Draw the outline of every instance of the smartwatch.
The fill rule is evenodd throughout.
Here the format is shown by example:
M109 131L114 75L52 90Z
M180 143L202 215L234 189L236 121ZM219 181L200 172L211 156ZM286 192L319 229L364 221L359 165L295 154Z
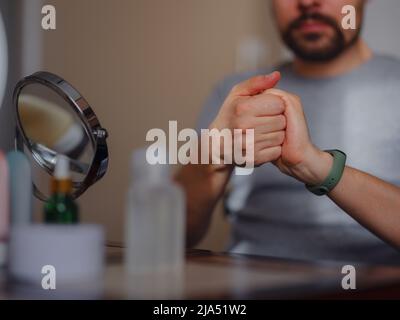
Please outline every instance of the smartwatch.
M346 160L346 154L339 150L324 150L333 156L333 164L328 176L323 182L319 185L314 186L305 184L308 190L316 195L321 196L328 194L338 183L342 177L345 166Z

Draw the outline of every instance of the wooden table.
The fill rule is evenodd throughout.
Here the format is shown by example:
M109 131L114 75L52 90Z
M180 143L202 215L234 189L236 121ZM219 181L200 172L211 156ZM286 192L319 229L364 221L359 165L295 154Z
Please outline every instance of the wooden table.
M187 252L187 261L184 271L179 275L175 275L155 277L125 277L121 263L123 249L116 248L109 250L109 262L106 279L106 295L111 298L119 298L140 299L144 298L155 299L279 299L318 298L322 299L337 298L349 299L354 298L400 298L400 267L354 265L357 272L357 290L343 290L341 283L344 276L341 271L344 263L322 262L309 262L223 253L216 253L204 250L192 250Z
M184 270L176 274L129 276L125 273L122 262L123 248L107 247L107 265L104 278L97 283L85 284L65 290L56 290L52 292L47 292L7 282L4 271L0 274L0 298L40 298L107 299L299 299L306 299L315 298L319 299L388 298L400 299L400 267L355 265L357 273L356 290L343 290L341 284L344 275L340 272L344 264L325 262L306 262L273 258L249 256L223 253L215 253L204 250L192 250L187 252L187 258Z

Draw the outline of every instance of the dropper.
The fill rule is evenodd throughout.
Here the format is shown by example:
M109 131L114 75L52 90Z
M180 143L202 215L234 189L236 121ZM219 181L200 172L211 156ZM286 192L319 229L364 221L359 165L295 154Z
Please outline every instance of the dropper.
M51 188L53 193L57 192L60 193L70 193L72 190L72 184L70 172L70 167L69 158L63 155L56 155L56 162L52 184L52 188Z

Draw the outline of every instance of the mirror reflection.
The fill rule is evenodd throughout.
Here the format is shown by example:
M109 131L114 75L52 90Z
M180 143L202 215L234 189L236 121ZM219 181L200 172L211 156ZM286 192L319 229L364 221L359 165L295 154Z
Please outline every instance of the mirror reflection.
M69 158L72 174L73 182L77 188L84 180L90 168L94 155L94 148L90 140L90 137L84 126L72 107L63 97L53 90L39 83L32 83L23 87L18 97L18 115L22 129L28 145L25 146L28 152L31 151L32 157L37 163L37 165L44 167L47 171L47 176L53 173L57 154L61 154ZM36 185L43 184L43 177L37 179ZM38 175L43 175L43 173L38 173Z

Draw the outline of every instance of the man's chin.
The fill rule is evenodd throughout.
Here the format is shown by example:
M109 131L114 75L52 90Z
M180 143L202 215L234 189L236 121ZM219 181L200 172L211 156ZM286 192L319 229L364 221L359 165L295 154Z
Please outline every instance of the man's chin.
M328 62L334 59L340 55L344 48L337 46L339 47L330 46L325 43L313 43L311 44L299 44L291 48L297 57L303 60L313 62Z
M323 62L329 62L333 60L339 56L341 52L336 52L332 53L332 52L312 51L305 51L307 52L301 51L303 52L299 52L295 53L296 57L304 61L317 63L318 62L322 63Z

